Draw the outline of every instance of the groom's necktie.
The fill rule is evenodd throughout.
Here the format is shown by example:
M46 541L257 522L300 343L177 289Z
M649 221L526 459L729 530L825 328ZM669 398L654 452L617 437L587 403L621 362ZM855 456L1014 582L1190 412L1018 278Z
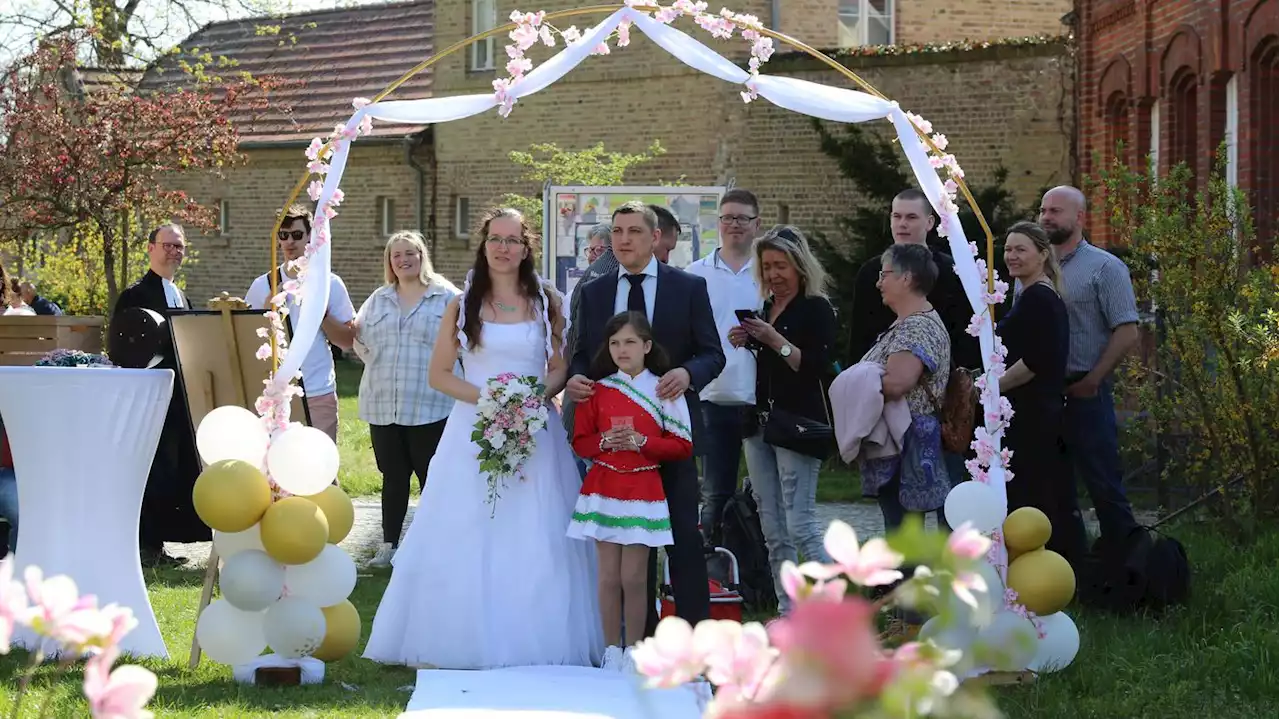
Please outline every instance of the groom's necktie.
M647 317L647 310L643 287L643 282L646 276L642 274L629 274L625 277L630 283L630 287L628 295L627 308L628 312L637 312Z

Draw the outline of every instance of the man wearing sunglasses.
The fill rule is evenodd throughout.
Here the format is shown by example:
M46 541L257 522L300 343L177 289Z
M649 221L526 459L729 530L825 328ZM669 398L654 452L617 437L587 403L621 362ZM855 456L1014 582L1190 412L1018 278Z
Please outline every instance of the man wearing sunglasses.
M344 350L352 348L355 332L353 323L355 311L344 282L336 273L331 273L327 311L317 337L302 364L302 384L311 426L321 429L337 442L338 416L335 367L329 342ZM313 215L304 205L296 204L287 208L277 239L284 262L276 271L278 275L277 291L287 281L298 276L292 262L302 257L310 240ZM244 299L253 309L269 309L272 282L268 273L255 278ZM293 328L292 320L299 316L300 308L292 296L287 303L288 313L287 322L291 336Z

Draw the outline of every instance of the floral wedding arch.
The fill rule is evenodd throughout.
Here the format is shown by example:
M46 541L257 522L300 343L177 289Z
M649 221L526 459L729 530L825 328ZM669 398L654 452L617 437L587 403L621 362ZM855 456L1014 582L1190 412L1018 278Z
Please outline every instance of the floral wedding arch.
M706 1L677 0L667 7L642 0L628 0L622 5L604 5L547 13L511 13L511 23L457 42L416 66L372 100L356 98L352 115L325 140L315 138L306 152L309 163L285 207L306 189L318 210L305 256L296 262L298 278L275 288L277 273L271 273L273 310L266 313L275 331L267 333L258 358L272 360L274 371L256 405L272 433L288 426L289 397L300 391L293 382L320 327L328 299L332 236L330 223L344 197L340 185L352 142L370 131L374 121L426 125L459 120L496 109L505 118L520 100L550 86L591 55L609 54L611 38L619 49L627 46L635 29L686 65L740 87L743 101L765 100L795 112L835 122L858 123L884 119L891 122L916 179L940 218L938 233L948 241L957 272L974 313L967 332L980 340L984 367L978 379L984 421L974 434L975 459L965 464L972 478L956 487L948 498L948 518L959 517L993 539L987 561L1003 574L1009 561L999 532L1007 511L1010 452L999 444L1013 413L1009 402L999 395L999 379L1005 371L1005 349L994 332L992 306L1003 302L1008 286L993 273L993 235L964 182L964 173L953 155L947 153L947 137L935 133L928 120L906 111L835 60L797 40L764 27L756 17L722 10L717 14L706 13ZM507 32L508 76L494 80L492 93L409 100L383 99L408 79L443 58L484 39ZM759 72L774 52L776 40L819 59L863 89L859 91ZM747 70L670 24L685 15L716 39L730 40L736 32L752 46ZM962 193L978 217L986 236L985 259L980 258L977 245L967 240L958 216L957 193ZM555 28L550 21L608 12L606 19L585 30ZM301 306L292 345L287 347L282 317L289 296ZM524 53L536 44L555 47L559 36L565 47L536 68ZM1040 623L1005 592L1005 608ZM272 266L278 264L273 231Z

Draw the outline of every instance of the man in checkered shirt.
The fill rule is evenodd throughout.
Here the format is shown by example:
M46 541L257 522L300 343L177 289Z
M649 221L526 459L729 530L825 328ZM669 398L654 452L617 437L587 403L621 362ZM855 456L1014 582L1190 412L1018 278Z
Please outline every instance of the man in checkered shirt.
M1087 200L1078 188L1059 185L1043 195L1038 221L1048 233L1061 266L1070 328L1063 437L1074 473L1083 480L1095 508L1103 539L1122 542L1137 525L1123 487L1113 395L1114 370L1139 341L1138 316L1129 270L1119 258L1085 240L1082 233Z

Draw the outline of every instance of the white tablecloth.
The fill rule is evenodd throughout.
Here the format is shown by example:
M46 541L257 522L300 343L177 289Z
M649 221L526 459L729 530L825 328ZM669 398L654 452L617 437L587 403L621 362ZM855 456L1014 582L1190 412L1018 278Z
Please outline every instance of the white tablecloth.
M13 451L20 510L16 577L29 565L39 566L46 576L69 575L83 594L96 594L100 606L113 603L132 608L139 625L122 640L121 651L131 655L167 658L168 654L150 604L140 564L138 529L142 498L172 392L173 371L102 368L0 367L0 411ZM14 641L29 646L31 637L19 634Z

